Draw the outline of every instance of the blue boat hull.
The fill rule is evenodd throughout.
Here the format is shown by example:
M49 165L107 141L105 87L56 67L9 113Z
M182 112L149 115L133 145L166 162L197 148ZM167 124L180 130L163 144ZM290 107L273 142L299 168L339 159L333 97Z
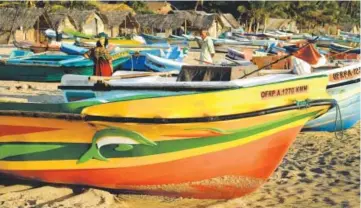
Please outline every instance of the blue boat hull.
M160 49L155 49L151 50L148 50L140 51L138 56L134 55L135 51L129 53L132 55L132 58L128 60L121 65L121 69L123 70L138 71L144 71L148 70L147 66L145 66L146 54L151 54L157 56L161 56L161 54L162 54Z
M326 113L319 117L307 123L301 131L326 131L331 132L349 129L355 125L360 119L360 96L359 92L349 97L346 97L341 100L337 100L340 109L341 115L341 119L339 116L336 121L336 116L337 110L335 106ZM341 87L337 89L341 92L344 90L345 91L353 87L359 87L359 83L356 83L346 87ZM329 93L332 94L332 91ZM341 120L339 120L342 119L342 123Z
M122 64L121 69L123 70L142 71L146 71L150 69L148 65L147 67L146 60L146 54L149 54L156 57L161 57L166 59L173 60L178 62L182 62L183 58L183 54L182 51L180 51L178 47L172 47L169 52L165 52L160 49L157 49L140 51L140 54L136 56L135 57L134 52L131 52L132 56L132 59L130 59L124 63ZM157 71L159 70L154 70Z

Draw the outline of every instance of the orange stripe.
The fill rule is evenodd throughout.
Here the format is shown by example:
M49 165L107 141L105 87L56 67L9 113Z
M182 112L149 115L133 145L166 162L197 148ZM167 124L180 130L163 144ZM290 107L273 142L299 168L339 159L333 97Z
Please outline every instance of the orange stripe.
M0 125L0 136L13 135L23 134L40 132L51 131L56 130L60 130L57 128L37 127L31 126L20 126L4 125Z

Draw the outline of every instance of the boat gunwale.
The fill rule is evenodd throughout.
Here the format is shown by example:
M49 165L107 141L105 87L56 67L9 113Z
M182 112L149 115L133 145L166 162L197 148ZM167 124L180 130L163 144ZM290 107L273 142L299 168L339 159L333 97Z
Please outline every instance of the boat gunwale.
M200 117L178 118L158 118L160 117L152 118L123 117L97 116L83 114L69 113L42 112L37 111L35 112L28 111L6 110L0 110L0 116L15 116L26 117L45 118L67 120L81 120L87 122L99 121L106 122L129 123L163 124L186 123L213 122L232 120L253 117L265 115L287 111L313 107L329 105L331 109L335 103L335 99L318 99L316 100L309 100L307 106L300 106L296 103L293 104L264 109L255 111L235 114L212 116Z
M208 91L233 90L249 88L258 87L268 85L272 85L296 81L326 77L329 75L325 74L312 74L305 76L299 77L295 76L282 79L278 81L265 83L260 83L256 85L250 85L248 84L242 85L241 84L234 82L238 80L224 81L210 81L204 82L200 81L196 82L192 81L186 82L171 82L172 85L158 85L159 83L145 83L149 85L139 85L139 83L118 83L110 85L106 82L98 82L91 85L90 83L87 85L59 85L57 89L66 90L85 90L87 89L95 91L99 90L103 91L118 90L118 89L131 90L137 89L138 90L153 90L176 91ZM165 82L161 84L170 84ZM194 86L198 84L200 86ZM98 84L98 86L95 85Z

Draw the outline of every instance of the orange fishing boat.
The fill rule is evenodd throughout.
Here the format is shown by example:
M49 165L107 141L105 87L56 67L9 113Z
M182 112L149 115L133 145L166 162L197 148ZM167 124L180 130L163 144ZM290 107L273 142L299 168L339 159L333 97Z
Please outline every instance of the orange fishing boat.
M265 183L280 163L298 133L306 122L326 112L331 104L326 90L328 76L315 76L248 87L235 84L227 88L223 82L210 82L180 83L176 86L163 86L157 90L157 85L143 89L139 82L137 88L129 87L133 93L124 93L112 100L92 99L69 103L59 104L15 103L0 103L0 172L23 178L63 184L79 184L114 189L129 190L147 194L204 198L230 198L239 197L252 192ZM163 93L149 93L149 90L162 91Z

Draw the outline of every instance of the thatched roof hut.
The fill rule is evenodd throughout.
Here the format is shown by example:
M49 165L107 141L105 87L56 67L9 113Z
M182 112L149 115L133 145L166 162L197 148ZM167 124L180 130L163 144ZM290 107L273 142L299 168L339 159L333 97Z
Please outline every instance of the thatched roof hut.
M175 10L171 12L177 15L183 19L183 21L186 20L190 22L190 25L187 25L189 28L198 30L203 29L208 29L213 26L212 25L214 22L216 18L216 14L209 14L203 11L183 10Z
M43 9L35 8L22 8L0 8L0 43L6 43L10 42L13 37L17 40L21 40L40 41L46 37L41 37L42 34L38 31L45 30L51 27L46 14Z
M57 31L63 31L65 28L75 30L77 29L77 26L74 20L71 16L66 13L60 12L54 12L52 13L48 13L48 17L50 22L53 29Z
M220 16L222 19L223 20L227 21L227 23L230 27L234 29L238 29L240 26L239 22L237 21L231 13L221 13Z
M93 10L87 10L67 9L62 9L64 10L59 10L55 12L54 13L58 15L67 15L72 21L75 25L76 29L81 32L92 35L95 35L104 32L104 21L103 19L97 11Z
M139 23L136 21L135 17L131 12L127 11L109 11L105 12L105 11L100 13L100 15L104 21L105 29L105 33L109 34L113 37L115 37L119 35L119 33L131 33L135 31L139 27Z
M141 28L152 28L160 30L172 29L176 29L180 27L184 24L185 19L176 14L160 15L162 14L138 14L140 15L136 15L136 19L139 24Z
M107 27L112 27L121 25L125 24L132 27L136 27L139 26L139 23L137 22L135 17L131 12L127 11L109 11L105 12L101 12L100 14L104 21Z
M10 31L15 30L19 28L22 28L23 30L27 30L34 27L34 26L41 16L45 14L43 9L33 8L0 8L0 31Z
M260 29L264 29L265 26L267 28L265 29L274 30L286 30L294 32L298 31L297 30L296 22L294 20L290 19L271 18L270 18L269 17L266 23L266 26L262 25L261 25Z

